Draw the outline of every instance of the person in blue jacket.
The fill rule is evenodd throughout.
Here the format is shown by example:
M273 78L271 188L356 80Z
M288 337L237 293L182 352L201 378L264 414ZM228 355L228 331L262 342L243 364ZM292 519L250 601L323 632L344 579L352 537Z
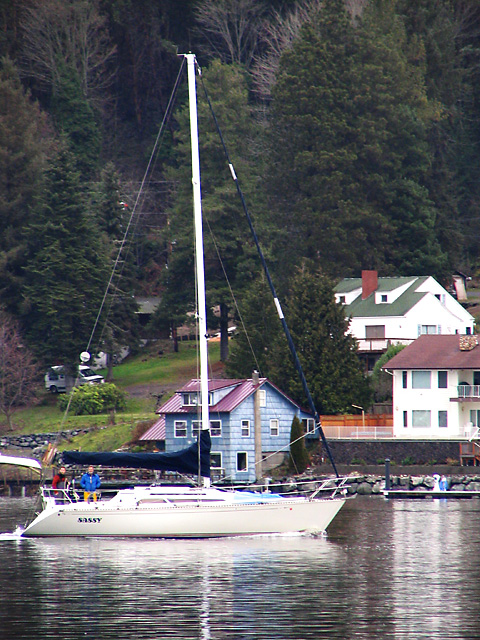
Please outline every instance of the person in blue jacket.
M100 478L94 471L94 467L89 465L88 471L82 477L80 482L81 486L84 490L84 501L88 502L91 498L95 501L97 501L97 495L96 490L100 487L101 483Z

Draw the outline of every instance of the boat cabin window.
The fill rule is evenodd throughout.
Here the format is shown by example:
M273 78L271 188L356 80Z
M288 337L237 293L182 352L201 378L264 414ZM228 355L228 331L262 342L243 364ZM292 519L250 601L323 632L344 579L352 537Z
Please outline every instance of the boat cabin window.
M187 422L185 421L178 421L178 420L174 422L174 437L177 438L183 438L187 436Z

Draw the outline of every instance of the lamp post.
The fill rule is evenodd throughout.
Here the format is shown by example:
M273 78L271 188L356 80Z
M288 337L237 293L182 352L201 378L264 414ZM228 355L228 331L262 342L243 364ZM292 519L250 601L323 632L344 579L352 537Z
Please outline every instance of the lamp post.
M365 415L364 408L360 406L354 404L350 405L355 408L360 409L362 412L362 420L363 430L365 433ZM357 431L357 438L358 436L358 429Z

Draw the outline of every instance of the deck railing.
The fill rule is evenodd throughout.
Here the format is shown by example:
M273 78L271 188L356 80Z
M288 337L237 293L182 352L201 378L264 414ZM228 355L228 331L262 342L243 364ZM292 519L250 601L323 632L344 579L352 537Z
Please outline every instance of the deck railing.
M458 394L458 398L480 398L480 385L458 385L457 390Z
M328 416L321 416L322 427L326 437L336 439L370 439L393 438L393 417L391 414L371 415L353 415Z

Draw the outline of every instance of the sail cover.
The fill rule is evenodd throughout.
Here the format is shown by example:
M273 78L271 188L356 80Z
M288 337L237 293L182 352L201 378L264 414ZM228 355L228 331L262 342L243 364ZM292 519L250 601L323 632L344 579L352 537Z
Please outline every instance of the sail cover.
M64 451L62 455L64 464L100 465L113 467L146 469L164 471L174 471L189 474L198 474L198 463L200 458L200 476L210 478L210 451L211 443L209 430L201 430L200 435L200 455L197 441L189 447L178 451L167 453L131 453L97 452Z

